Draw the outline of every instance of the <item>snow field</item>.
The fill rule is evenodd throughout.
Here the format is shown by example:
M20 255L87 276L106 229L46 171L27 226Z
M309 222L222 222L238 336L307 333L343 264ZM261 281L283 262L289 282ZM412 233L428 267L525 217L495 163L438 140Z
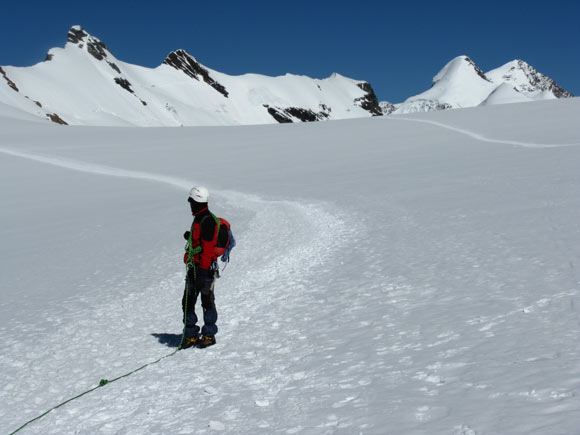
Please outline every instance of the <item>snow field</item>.
M218 364L210 357L204 364L215 366L198 377L215 376L227 368L232 360L243 359L237 364L240 374L224 381L241 391L254 391L253 407L266 408L276 400L286 381L287 356L291 348L279 344L281 334L289 341L307 338L286 311L298 312L307 287L305 281L311 273L329 269L324 263L330 261L338 248L331 240L343 243L343 223L332 215L313 205L298 205L288 201L271 202L230 192L215 195L226 203L243 204L255 214L248 222L248 233L236 233L239 246L236 250L239 258L248 260L232 264L217 285L224 297L218 296L218 307L237 307L223 310L224 321L220 323L224 345L235 349L241 343L253 343L242 352L233 351L230 357ZM151 347L143 347L139 342L149 335L152 343L160 342L174 347L179 343L180 323L180 296L183 285L183 270L157 284L140 288L133 283L142 283L130 270L121 282L106 281L126 294L123 298L95 305L91 297L80 295L72 304L87 303L91 308L78 310L74 307L65 307L72 314L65 318L47 317L46 321L56 328L47 334L40 334L24 322L19 326L24 334L34 336L40 341L31 352L28 343L8 337L3 341L8 351L3 363L16 373L26 369L29 374L18 392L11 383L4 390L11 395L11 400L21 411L17 414L20 419L34 417L40 407L48 408L94 386L97 381L94 372L100 372L104 378L117 376L163 355L163 347L152 356ZM2 149L2 153L77 171L109 176L153 181L184 188L193 184L168 177L89 164L70 159L56 158ZM93 416L88 423L80 416L79 429L107 431L111 424L107 416L111 409L111 401L107 400L100 417L98 406L91 402L75 410L71 415L84 412ZM287 249L285 254L270 259L261 257L257 268L255 253L272 243L271 237ZM52 412L41 426L43 433L62 433L61 413L66 412L64 408ZM167 270L175 269L175 252L165 252L157 255L153 263ZM120 398L120 403L112 408L126 417L138 410L128 405L131 399ZM276 376L254 363L257 357L268 358ZM177 388L174 402L189 407L191 403ZM58 368L72 359L78 368L64 372ZM225 294L225 290L232 285L230 274L236 274L235 291ZM133 393L138 395L160 388L159 383ZM34 406L21 407L36 389ZM213 419L208 426L214 429L227 426ZM162 332L151 334L150 328L155 325L159 331L175 330L177 334ZM58 344L44 341L48 336L59 336ZM226 417L241 411L229 408L223 412ZM247 423L271 428L262 420ZM208 386L202 391L211 395L218 391ZM142 319L166 319L157 324ZM141 432L143 423L140 419L135 433ZM110 393L111 399L120 394L118 390ZM295 379L300 379L306 374L299 372ZM46 373L57 374L47 380ZM259 347L266 355L257 355ZM47 381L51 388L43 392Z
M420 115L408 118L432 123L377 119L307 125L213 129L50 129L28 125L24 134L17 123L2 130L1 145L22 155L0 155L3 203L15 204L2 218L3 238L18 231L0 251L14 269L28 271L28 264L9 259L19 243L27 253L27 216L52 213L55 192L60 190L59 204L71 203L64 227L38 222L42 237L67 239L64 251L75 245L65 235L95 215L104 228L84 244L115 244L117 252L140 251L140 261L121 268L116 252L93 256L91 265L102 273L92 276L70 269L68 281L59 279L60 247L45 259L43 286L50 295L39 307L32 298L19 299L8 290L30 293L39 285L23 285L3 269L3 290L11 310L3 303L0 329L2 386L0 422L10 430L66 398L171 352L179 340L183 278L181 234L190 222L184 196L189 186L203 180L213 193L212 211L231 220L239 244L216 290L220 331L217 345L203 351L187 350L71 403L30 426L24 433L245 433L364 434L575 434L580 426L578 347L580 317L578 309L580 243L577 163L580 157L577 100ZM43 178L46 197L29 202L38 180ZM73 189L81 182L93 201L85 202ZM118 238L114 226L136 234ZM556 147L532 147L528 144L562 144ZM225 156L215 162L216 148ZM206 164L191 164L193 156ZM30 180L16 176L25 170Z

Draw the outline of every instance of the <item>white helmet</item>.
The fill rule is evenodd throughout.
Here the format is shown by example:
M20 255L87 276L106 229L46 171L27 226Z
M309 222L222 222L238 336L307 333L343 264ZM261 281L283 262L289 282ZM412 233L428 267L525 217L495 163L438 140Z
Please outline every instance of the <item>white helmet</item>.
M206 187L200 186L196 186L191 189L189 193L189 198L190 198L196 202L200 203L204 203L208 202L209 198L209 192Z

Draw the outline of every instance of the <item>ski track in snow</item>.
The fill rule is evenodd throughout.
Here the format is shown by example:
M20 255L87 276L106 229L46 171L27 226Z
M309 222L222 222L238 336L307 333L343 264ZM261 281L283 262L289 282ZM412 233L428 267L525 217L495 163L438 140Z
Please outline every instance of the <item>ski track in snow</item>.
M170 185L182 189L190 189L193 184L189 181L173 177L112 167L75 160L62 157L56 157L27 152L23 152L8 148L0 147L0 152L12 156L19 157L68 169L82 172L115 177L154 181Z
M140 433L144 426L156 433L183 433L183 421L169 421L155 409L159 394L192 418L191 424L204 415L194 432L203 433L231 429L234 421L270 433L278 422L283 425L292 420L287 414L302 415L305 404L297 403L286 410L278 408L279 396L295 389L294 384L307 376L297 364L312 353L309 346L296 348L296 343L306 342L309 319L304 318L306 329L285 313L304 311L306 316L312 277L315 273L330 273L340 251L350 241L345 222L324 205L289 201L268 201L252 195L221 191L220 196L233 206L248 208L254 215L245 230L237 234L236 260L216 285L220 332L217 346L202 352L192 350L179 352L175 357L81 398L49 414L25 429L27 433L103 432L116 433L121 428L129 433ZM130 270L122 282L109 282L64 304L61 313L49 313L43 319L19 321L10 328L19 332L16 336L8 330L0 331L4 350L1 363L10 371L9 379L19 379L0 388L0 401L11 404L0 415L11 430L59 403L96 385L101 378L113 378L169 353L162 340L152 337L152 332L181 334L181 294L183 287L183 271L175 273L175 252L163 251L152 261L155 267L171 271L165 280L141 287ZM81 172L158 182L188 190L192 183L184 179L94 164L71 159L0 148L2 153ZM119 297L96 302L91 300L108 286L119 288ZM205 367L203 372L194 369L188 374L190 389L174 378L184 367ZM284 255L257 258L255 254L274 244L284 250ZM134 415L142 415L143 407L149 407L150 422L136 421ZM213 411L191 405L200 400ZM270 230L272 222L277 222L275 235ZM212 420L204 427L206 414Z
M481 134L468 130L438 122L429 120L407 118L396 116L390 116L385 119L390 120L412 122L428 124L459 133L483 142L502 144L513 145L530 148L553 148L564 147L579 146L580 142L564 144L540 144L536 143L502 139L497 139L489 138Z

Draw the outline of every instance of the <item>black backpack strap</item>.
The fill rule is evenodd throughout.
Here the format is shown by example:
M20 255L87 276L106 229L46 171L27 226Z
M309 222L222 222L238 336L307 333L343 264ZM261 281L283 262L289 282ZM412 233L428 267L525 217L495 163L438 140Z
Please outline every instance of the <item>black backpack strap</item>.
M203 236L203 225L206 220L211 217L213 219L215 219L213 215L213 214L210 213L209 215L205 215L200 221L199 223L200 227L200 233L201 231L200 238L207 241L209 240L204 239ZM216 224L216 234L219 230L219 225ZM214 240L213 239L215 236L215 232L213 236L210 240Z

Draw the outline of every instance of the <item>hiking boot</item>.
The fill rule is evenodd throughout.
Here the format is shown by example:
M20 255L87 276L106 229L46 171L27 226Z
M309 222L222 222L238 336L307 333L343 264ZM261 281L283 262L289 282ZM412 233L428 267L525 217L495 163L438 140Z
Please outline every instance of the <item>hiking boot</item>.
M215 336L203 336L198 340L197 341L196 346L199 348L205 348L213 345L217 343L216 342Z
M197 336L193 337L185 337L182 342L180 348L181 349L186 349L193 346L197 346L200 340Z

